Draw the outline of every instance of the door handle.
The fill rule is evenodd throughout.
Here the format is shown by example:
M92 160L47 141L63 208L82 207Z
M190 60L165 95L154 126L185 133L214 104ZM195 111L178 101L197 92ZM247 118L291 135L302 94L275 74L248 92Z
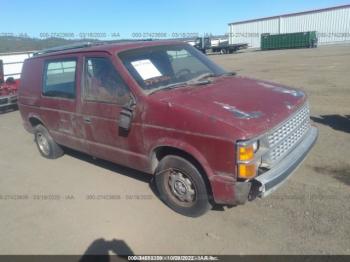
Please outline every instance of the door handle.
M84 123L88 124L92 124L90 123L92 122L90 117L83 117Z

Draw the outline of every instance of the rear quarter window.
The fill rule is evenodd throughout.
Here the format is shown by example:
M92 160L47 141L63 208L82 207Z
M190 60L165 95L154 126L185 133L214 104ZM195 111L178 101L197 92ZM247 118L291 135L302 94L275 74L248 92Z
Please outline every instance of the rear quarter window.
M75 89L76 85L76 71L77 63L76 59L63 59L65 60L46 61L44 69L43 90L43 96L74 99L76 95Z

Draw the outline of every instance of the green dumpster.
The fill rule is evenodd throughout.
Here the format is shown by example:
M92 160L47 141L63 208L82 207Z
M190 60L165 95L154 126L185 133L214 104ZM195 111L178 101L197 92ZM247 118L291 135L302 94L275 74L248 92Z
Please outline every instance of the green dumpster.
M261 34L261 50L287 49L296 48L313 48L317 47L317 38L316 31L311 31L307 32L302 32L283 34Z

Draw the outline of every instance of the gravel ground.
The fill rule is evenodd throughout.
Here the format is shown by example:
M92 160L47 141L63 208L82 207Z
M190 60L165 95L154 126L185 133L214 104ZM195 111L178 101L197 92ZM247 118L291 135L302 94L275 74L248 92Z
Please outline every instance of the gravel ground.
M350 254L350 163L348 155L350 151L350 46L325 46L315 49L285 50L261 52L252 51L229 55L213 55L209 57L227 69L235 71L242 75L279 82L304 89L309 95L313 120L320 130L319 140L307 159L290 180L275 193L264 199L254 201L242 206L212 210L203 217L192 219L174 213L156 198L149 184L150 178L144 174L71 151L61 158L53 161L44 159L38 153L32 136L24 131L18 111L0 114L0 233L0 254L75 254L92 253L177 254Z

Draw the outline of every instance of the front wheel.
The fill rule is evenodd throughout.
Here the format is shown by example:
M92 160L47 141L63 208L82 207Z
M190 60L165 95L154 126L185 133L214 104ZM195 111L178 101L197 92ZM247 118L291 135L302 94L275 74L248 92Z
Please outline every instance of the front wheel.
M169 155L163 158L158 165L155 176L156 185L161 199L171 208L175 211L183 215L191 217L197 217L202 215L208 211L211 207L209 200L209 195L206 184L202 176L196 167L188 161L178 156Z
M55 159L63 155L63 150L53 139L46 128L42 125L38 124L40 125L35 126L34 131L35 141L37 145L39 151L43 157L50 159Z

